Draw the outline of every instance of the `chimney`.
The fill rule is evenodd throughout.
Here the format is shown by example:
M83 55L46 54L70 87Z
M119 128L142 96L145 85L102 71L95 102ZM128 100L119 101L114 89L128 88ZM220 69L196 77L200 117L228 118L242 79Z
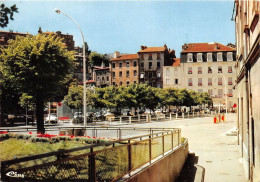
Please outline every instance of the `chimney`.
M120 52L116 51L114 53L114 58L116 58L120 57Z
M188 47L186 43L182 46L182 49L183 51L187 49L187 47Z
M141 46L141 50L143 50L147 48L147 46Z
M215 43L215 49L219 49L219 47L218 43Z

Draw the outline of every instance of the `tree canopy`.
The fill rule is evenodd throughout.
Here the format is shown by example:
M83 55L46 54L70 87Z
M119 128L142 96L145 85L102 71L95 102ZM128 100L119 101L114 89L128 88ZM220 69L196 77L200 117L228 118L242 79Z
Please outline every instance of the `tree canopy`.
M1 28L7 27L7 26L9 22L9 18L11 20L15 20L13 18L14 13L18 13L18 7L17 9L16 5L11 6L10 8L5 6L5 4L1 4L0 7L0 27L3 27Z
M54 35L39 34L35 36L29 35L25 37L17 36L15 40L10 40L7 47L1 49L0 62L0 70L5 80L9 80L13 85L21 94L24 93L29 96L32 96L32 99L36 106L37 128L38 132L44 133L44 125L43 121L44 113L44 103L48 101L57 101L57 98L61 99L61 97L64 93L64 88L73 69L74 53L67 50L60 38Z

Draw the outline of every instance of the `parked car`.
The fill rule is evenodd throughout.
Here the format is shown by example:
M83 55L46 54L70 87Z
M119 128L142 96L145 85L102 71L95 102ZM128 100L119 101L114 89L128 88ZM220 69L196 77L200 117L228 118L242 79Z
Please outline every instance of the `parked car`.
M124 109L121 111L121 115L127 116L131 115L131 113L130 109Z
M45 115L44 121L47 122L53 123L57 123L57 117L56 113L52 113L49 115L50 114Z
M73 119L74 118L78 118L79 116L79 118L83 117L82 114L82 112L75 112L74 115Z

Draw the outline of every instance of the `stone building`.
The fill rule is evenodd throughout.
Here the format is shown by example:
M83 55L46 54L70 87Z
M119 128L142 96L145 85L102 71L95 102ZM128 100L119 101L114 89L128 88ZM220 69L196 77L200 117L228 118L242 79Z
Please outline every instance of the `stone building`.
M120 55L120 53L116 51L114 54L114 58L112 59L111 60L110 68L111 74L111 84L114 85L120 86L122 85L126 86L130 84L135 84L139 83L139 59L137 54L128 54Z
M101 87L102 88L110 85L111 80L110 79L110 69L109 67L105 67L103 63L101 66L102 67L95 66L93 70L93 79L95 82L97 87Z
M255 0L235 0L235 16L237 52L236 56L237 60L237 77L236 81L237 83L236 87L238 99L238 143L240 146L241 155L244 164L248 179L255 182L260 181L260 111L260 71L259 73L260 65L260 23L259 18L260 6L260 2Z
M182 71L180 62L180 58L174 58L174 61L172 65L166 66L163 67L163 88L167 88L172 87L177 88L181 88L183 87L182 82Z
M153 47L141 46L141 50L138 52L138 56L140 61L140 83L145 83L153 87L163 88L163 67L165 66L172 65L173 63L173 58L175 58L175 51L167 48L167 44L162 47Z
M230 46L226 46L219 43L193 43L185 44L182 46L180 66L181 70L181 79L182 88L186 88L189 90L193 90L199 92L208 92L213 99L213 104L216 108L220 107L225 110L226 104L226 98L227 100L227 107L230 111L232 109L234 104L237 103L236 94L233 89L235 81L236 72L235 71L235 49Z

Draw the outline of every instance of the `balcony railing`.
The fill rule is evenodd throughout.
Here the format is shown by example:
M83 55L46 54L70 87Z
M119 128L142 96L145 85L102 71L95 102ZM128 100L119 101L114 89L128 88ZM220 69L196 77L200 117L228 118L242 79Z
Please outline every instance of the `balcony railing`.
M222 82L218 82L218 85L222 85Z
M202 74L202 71L198 71L198 74Z
M198 86L202 86L202 83L198 83Z
M212 82L209 82L208 85L211 86L212 86Z
M188 86L192 86L192 83L188 83Z
M232 73L232 70L228 70L228 73Z
M192 71L188 71L188 74L192 74Z
M228 85L232 85L232 82L228 82Z

